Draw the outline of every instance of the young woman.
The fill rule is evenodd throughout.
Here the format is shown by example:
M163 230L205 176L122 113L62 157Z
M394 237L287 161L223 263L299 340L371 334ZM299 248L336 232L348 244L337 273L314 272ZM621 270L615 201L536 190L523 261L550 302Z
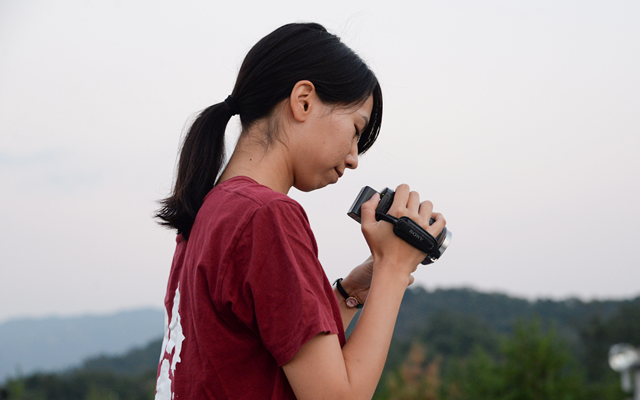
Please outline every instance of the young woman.
M346 169L356 169L359 155L369 149L378 135L382 114L382 93L376 77L356 54L318 24L288 24L264 37L250 50L241 67L233 92L227 99L204 110L194 122L183 142L173 194L164 200L158 215L162 224L177 230L177 245L167 289L165 334L158 373L156 399L371 399L381 374L403 294L412 280L411 274L425 255L394 235L391 224L374 220L378 194L362 206L362 231L373 255L332 288L318 260L316 243L303 208L286 195L291 187L308 192L337 182ZM389 213L397 217L408 216L422 225L434 237L446 226L443 216L432 212L431 202L420 203L418 194L401 184ZM224 134L227 123L234 114L240 115L243 131L224 171ZM344 330L363 303L362 314L349 340L345 340Z

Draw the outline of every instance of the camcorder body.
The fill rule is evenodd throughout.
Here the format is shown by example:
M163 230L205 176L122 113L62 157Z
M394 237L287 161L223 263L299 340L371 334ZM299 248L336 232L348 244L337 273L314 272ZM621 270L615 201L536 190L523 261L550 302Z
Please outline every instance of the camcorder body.
M435 238L415 222L407 217L396 218L387 214L393 202L395 192L389 188L385 188L380 194L380 199L376 211L376 220L384 220L394 224L394 233L415 247L427 253L427 257L421 262L424 265L430 264L438 260L450 244L452 233L445 227ZM364 186L361 190L347 214L352 218L359 223L361 222L361 206L373 196L377 191L368 186ZM430 225L436 221L431 217Z

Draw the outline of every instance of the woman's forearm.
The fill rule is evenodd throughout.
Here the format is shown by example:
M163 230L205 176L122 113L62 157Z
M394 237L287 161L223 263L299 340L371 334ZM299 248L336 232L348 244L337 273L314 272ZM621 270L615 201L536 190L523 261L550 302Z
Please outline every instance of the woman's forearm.
M407 285L408 277L382 265L377 267L373 277L372 284L366 304L348 341L343 348L343 355L352 398L361 398L370 399L373 395L379 381L388 353L398 313Z

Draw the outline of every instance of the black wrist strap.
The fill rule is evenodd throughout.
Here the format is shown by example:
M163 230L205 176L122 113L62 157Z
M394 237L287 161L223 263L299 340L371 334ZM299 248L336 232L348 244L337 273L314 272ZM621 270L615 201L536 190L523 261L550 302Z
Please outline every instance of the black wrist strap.
M338 278L334 283L339 292L343 297L345 301L352 297L358 302L355 306L355 308L359 309L363 308L363 306L355 296L350 296L342 286L340 282L344 279L342 278Z
M427 264L433 262L433 258L437 259L440 256L437 241L433 236L413 220L405 216L398 219L390 215L378 212L376 215L376 219L386 221L394 225L394 233L399 237L416 248L426 253L427 257L420 263Z

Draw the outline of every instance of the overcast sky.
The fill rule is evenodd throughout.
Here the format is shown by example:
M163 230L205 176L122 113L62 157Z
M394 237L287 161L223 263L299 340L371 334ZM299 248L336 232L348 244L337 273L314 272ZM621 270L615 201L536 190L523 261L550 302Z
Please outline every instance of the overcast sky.
M345 214L362 185L380 189L406 182L445 215L454 240L441 260L416 272L417 283L429 288L469 287L529 298L630 298L640 293L640 1L331 1L112 1L0 0L0 305L0 322L11 317L100 313L146 306L161 307L175 244L174 233L157 226L150 216L170 189L180 137L188 121L198 110L223 100L231 91L242 59L255 42L285 22L317 21L338 35L370 64L382 84L385 106L382 131L378 142L338 184L313 193L290 192L306 209L319 244L320 256L330 281L343 276L369 254L358 225ZM236 116L227 129L232 144L240 122Z

